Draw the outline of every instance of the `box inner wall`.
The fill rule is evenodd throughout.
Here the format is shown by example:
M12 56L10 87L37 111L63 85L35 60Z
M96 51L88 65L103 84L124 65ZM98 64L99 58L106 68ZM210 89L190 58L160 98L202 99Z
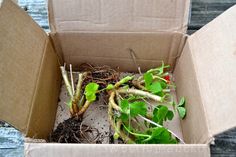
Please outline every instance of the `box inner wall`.
M55 46L59 48L61 52L57 53L64 58L64 62L72 64L75 69L81 64L86 62L95 65L108 65L114 68L120 67L120 71L129 72L137 72L137 68L135 64L132 56L129 50L132 50L134 54L137 65L140 66L142 71L145 71L156 66L161 64L162 61L174 67L176 59L179 57L184 44L186 38L184 34L175 32L162 32L148 33L144 32L132 33L124 33L118 32L106 33L96 32L98 33L90 32L58 32L53 37L55 42Z

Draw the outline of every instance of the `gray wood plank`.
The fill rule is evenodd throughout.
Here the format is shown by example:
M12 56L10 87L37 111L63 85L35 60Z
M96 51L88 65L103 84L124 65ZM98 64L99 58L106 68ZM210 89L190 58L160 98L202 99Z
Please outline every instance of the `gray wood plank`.
M192 3L191 13L191 17L189 25L189 32L192 33L200 28L212 20L226 10L232 6L236 4L236 0L197 0L193 0Z

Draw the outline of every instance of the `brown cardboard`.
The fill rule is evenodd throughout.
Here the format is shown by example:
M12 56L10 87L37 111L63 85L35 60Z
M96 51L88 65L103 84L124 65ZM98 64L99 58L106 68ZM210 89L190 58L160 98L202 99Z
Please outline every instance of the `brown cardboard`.
M61 79L61 75L59 67L59 63L57 59L56 53L55 53L53 48L49 41L48 42L48 43L45 50L40 69L40 73L39 74L35 93L33 99L33 103L32 101L33 106L31 110L31 114L29 120L28 128L26 136L31 137L38 138L42 138L46 139L51 132L54 125L56 113L58 99L60 88Z
M183 97L185 97L187 101L186 105L187 113L187 117L183 120L182 121L182 130L184 137L185 142L190 143L208 143L210 136L206 118L205 111L203 105L199 88L198 79L195 69L194 62L192 54L191 49L189 46L189 42L187 41L184 48L181 56L177 63L177 64L174 71L175 80L177 88L177 97L185 96Z
M209 157L210 151L208 145L201 144L171 145L149 145L115 144L111 145L107 144L55 144L57 143L49 144L43 144L25 143L25 157L49 157L53 156L60 157L68 156L73 157L79 157L77 156L84 157L119 157L123 156L136 157L158 156L159 157L190 157L188 156L197 157Z
M45 32L22 10L15 4L9 0L6 0L2 2L0 10L0 52L0 78L1 82L0 95L0 118L8 122L28 136L35 137L46 137L50 132L53 125L56 111L56 104L58 97L60 81L60 75L57 58L49 40Z
M11 0L6 0L2 2L0 10L0 51L1 49L0 58L0 78L1 82L0 95L0 119L3 119L19 129L25 133L27 132L28 122L30 115L30 111L32 107L32 101L39 73L39 69L43 55L47 38L46 33L23 11L15 4Z
M229 129L236 127L236 115L234 111L236 110L235 100L236 96L236 69L235 71L236 63L236 34L234 32L236 25L236 6L234 6L205 26L202 29L190 36L189 41L190 48L192 52L192 56L194 61L195 70L198 77L198 83L203 105L205 111L209 132L213 136L223 132Z
M188 0L120 0L70 0L69 2L65 0L49 0L49 15L50 27L53 32L60 32L77 31L82 32L87 31L94 32L148 32L171 31L176 31L185 33L187 29L189 10L190 1Z
M161 59L174 66L174 75L178 87L177 96L186 96L188 115L182 122L182 128L185 141L191 144L179 145L111 145L61 144L40 144L26 143L25 156L63 156L78 156L123 156L127 155L132 156L154 156L209 156L209 149L208 145L213 136L234 127L236 123L236 118L234 114L235 83L236 73L234 69L235 63L236 34L232 32L235 27L236 7L232 8L196 33L188 38L182 33L185 29L187 18L187 13L189 1L178 0L168 0L162 3L150 0L150 4L158 3L159 5L150 9L149 4L142 1L122 1L94 1L90 0L78 1L73 0L69 1L49 1L50 21L54 32L48 37L38 25L22 10L9 0L4 0L0 5L0 79L1 84L0 93L0 118L8 122L30 137L45 138L53 127L55 116L60 83L59 61L71 62L75 66L84 61L100 65L107 64L114 67L119 65L123 71L137 71L126 49L131 48L136 52L137 60L143 70L158 64ZM103 12L96 10L98 2L109 5L115 4L110 11L107 18L113 18L108 26L96 24L97 16L86 16L92 19L91 26L86 27L86 21L77 23L76 15L88 11ZM127 25L127 20L122 13L120 9L124 8L129 11L131 2L142 9L138 14L149 16L143 20L149 19L153 22L142 25ZM156 8L165 8L172 7L177 13L175 18L170 18L173 13L161 13ZM82 4L82 10L77 11L78 4ZM124 18L124 26L116 21L122 21ZM153 14L159 17L153 19ZM95 8L89 6L94 3ZM180 11L175 9L184 8ZM160 22L156 24L155 19ZM140 26L139 28L130 26Z
M174 65L176 60L180 54L182 49L180 49L182 40L185 40L186 36L181 33L173 32L167 32L145 33L128 33L114 32L110 33L80 32L66 32L62 33L57 33L58 40L62 50L63 54L64 61L67 63L72 63L75 68L82 63L89 62L95 65L109 65L114 68L119 67L121 71L137 71L137 68L134 63L132 57L130 53L130 48L134 51L136 58L137 62L143 71L160 64L161 64L163 60L166 64ZM148 55L145 53L148 52Z

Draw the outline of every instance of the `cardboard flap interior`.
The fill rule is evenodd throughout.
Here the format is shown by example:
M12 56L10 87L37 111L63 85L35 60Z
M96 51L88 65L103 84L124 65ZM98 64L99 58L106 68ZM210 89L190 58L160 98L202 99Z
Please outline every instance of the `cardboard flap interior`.
M41 63L46 43L48 37L44 32L31 18L23 10L10 0L3 0L0 4L0 63L0 80L1 84L0 93L0 119L5 121L11 124L20 130L24 133L26 133L30 115L32 108L32 104L34 96L40 68Z
M186 38L185 34L174 32L167 32L145 33L125 33L121 32L113 33L109 32L103 33L98 33L94 32L90 33L86 32L65 32L61 33L56 33L55 38L58 38L58 44L61 48L63 56L65 63L72 63L74 68L78 67L81 64L86 62L95 65L108 65L114 68L120 67L119 68L121 71L132 72L137 72L137 66L141 66L142 72L161 64L163 60L167 64L174 66L177 58L179 57ZM135 59L133 58L130 49L134 53ZM136 60L137 65L135 63Z
M189 12L190 0L49 0L49 16L50 26L52 31L60 32L69 31L87 31L91 32L95 31L100 32L146 32L169 31L177 31L182 33L186 32Z
M184 138L185 142L188 143L207 143L211 136L209 133L207 122L202 100L198 82L198 77L195 70L195 65L193 61L193 57L190 45L188 39L187 41L182 52L181 56L177 62L177 63L174 70L174 77L177 88L176 89L177 97L180 98L184 96L186 100L186 102L185 106L187 110L187 115L185 119L181 121L182 131Z
M236 6L234 6L231 8L191 36L188 41L192 54L195 67L196 74L198 79L199 88L206 116L210 134L215 135L223 132L236 126L236 113L235 115L236 107L235 103L236 93L236 29Z

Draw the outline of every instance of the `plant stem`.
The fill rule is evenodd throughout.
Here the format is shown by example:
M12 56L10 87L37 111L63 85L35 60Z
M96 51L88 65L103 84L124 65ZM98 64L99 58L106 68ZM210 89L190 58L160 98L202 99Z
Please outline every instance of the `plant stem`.
M64 80L67 90L71 98L73 98L72 88L69 81L67 73L64 66L62 66L60 67L62 75L62 76Z
M152 136L149 135L136 133L132 132L123 124L123 126L127 132L135 136L144 137L150 138Z
M85 96L83 95L79 101L78 105L77 105L79 109L81 109L85 101Z
M117 88L121 85L126 83L134 78L134 76L127 76L125 77L118 82L114 85L114 88Z
M146 88L142 85L141 85L140 81L136 80L133 80L132 82L135 87L141 89L142 90L146 90Z
M121 128L122 122L120 119L118 119L116 124L115 131L114 136L113 134L114 139L118 139L120 135Z
M72 65L70 63L69 67L70 65L70 70L71 84L72 90L72 94L73 96L75 92L74 85L73 77L72 70Z
M116 104L114 100L115 96L115 92L113 91L110 93L109 102L111 104L112 108L113 108L118 111L122 111L120 107Z
M166 93L172 92L171 91L171 89L163 89L162 91Z
M76 100L80 99L81 88L83 79L83 75L85 74L79 73L78 78L78 82L76 88L75 99L78 99Z
M125 89L121 88L117 90L119 92L117 93L132 94L137 95L144 96L148 98L153 99L155 101L162 102L162 98L159 96L152 94L151 93L140 90L134 89Z
M79 116L83 114L85 112L92 102L91 102L87 100L83 106L79 111L77 114Z
M148 122L158 127L163 127L163 126L156 123L146 118L141 115L139 115L139 117ZM178 139L179 139L181 143L185 144L185 142L178 136L172 131L166 128L170 133Z
M156 75L153 75L153 80L159 79L160 80L165 81L163 82L168 82L168 81L161 77ZM145 81L144 80L140 80L140 84L143 84Z
M108 108L108 118L111 125L114 130L118 130L116 128L117 125L115 123L113 118L111 117L113 117L112 110L112 105L109 101ZM134 144L136 143L130 138L121 130L120 130L119 134L122 139L125 143Z

